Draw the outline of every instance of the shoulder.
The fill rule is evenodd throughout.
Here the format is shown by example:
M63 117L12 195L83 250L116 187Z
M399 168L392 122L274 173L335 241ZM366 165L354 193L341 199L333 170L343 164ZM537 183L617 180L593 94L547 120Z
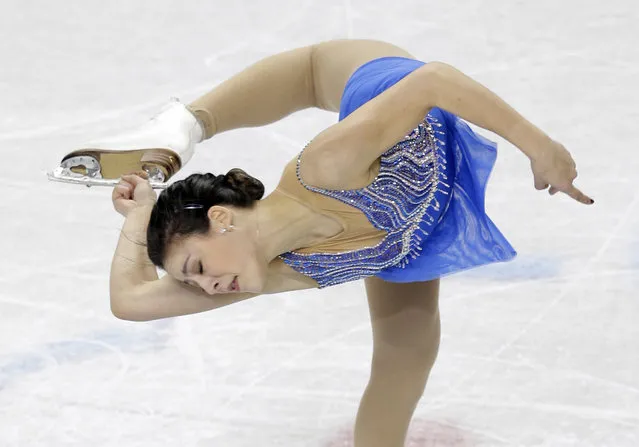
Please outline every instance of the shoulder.
M322 132L308 144L301 156L299 170L300 177L306 184L325 189L357 189L368 185L375 176L379 165L377 157L372 160L367 156L361 156L368 153L364 148L374 146L377 140L378 128L374 125L373 121L363 120L354 121L344 120Z

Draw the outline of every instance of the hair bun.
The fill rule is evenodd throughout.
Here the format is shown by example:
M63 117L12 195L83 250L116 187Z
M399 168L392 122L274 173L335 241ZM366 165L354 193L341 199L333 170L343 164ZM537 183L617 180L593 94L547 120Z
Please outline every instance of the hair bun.
M229 187L248 196L251 200L259 200L263 197L265 190L264 186L261 181L251 176L241 169L235 168L230 170L227 174L223 176L223 183Z

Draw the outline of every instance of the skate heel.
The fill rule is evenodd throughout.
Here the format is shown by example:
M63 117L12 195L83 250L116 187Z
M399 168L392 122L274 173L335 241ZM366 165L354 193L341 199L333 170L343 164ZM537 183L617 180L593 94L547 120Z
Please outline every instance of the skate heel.
M154 150L146 151L142 156L140 160L141 168L149 175L149 179L155 180L159 182L164 182L173 177L173 176L182 166L179 156L172 151L164 149L156 149Z

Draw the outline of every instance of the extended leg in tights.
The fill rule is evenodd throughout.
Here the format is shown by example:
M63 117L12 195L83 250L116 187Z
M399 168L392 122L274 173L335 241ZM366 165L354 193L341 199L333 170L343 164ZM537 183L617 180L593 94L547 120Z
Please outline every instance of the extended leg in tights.
M268 57L254 64L217 86L209 92L192 102L189 106L205 127L205 138L232 129L265 125L283 118L296 111L312 107L338 112L342 92L349 77L359 66L375 58L387 56L412 57L409 53L393 45L384 42L367 40L336 40L296 49Z
M440 322L438 302L439 280L417 283L389 283L375 277L365 280L373 332L373 354L370 380L361 401L355 428L355 447L403 447L407 430L414 411L423 393L438 351L440 339Z

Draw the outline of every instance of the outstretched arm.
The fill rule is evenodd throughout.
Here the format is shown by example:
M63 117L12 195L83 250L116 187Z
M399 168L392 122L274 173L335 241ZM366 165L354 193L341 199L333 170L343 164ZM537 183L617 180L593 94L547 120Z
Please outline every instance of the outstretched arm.
M296 111L316 106L313 81L312 65L313 45L270 56L254 64L220 84L211 91L191 103L189 107L204 125L206 138L231 129L265 125L276 121Z
M492 131L509 141L531 159L536 189L546 189L549 185L551 194L560 190L586 205L593 201L571 184L577 176L575 163L567 150L526 119L497 95L482 85L448 64L437 62L432 62L416 70L383 93L365 104L342 121L320 134L312 144L318 147L317 153L332 155L323 158L330 161L339 157L342 166L346 166L352 171L366 171L379 156L399 141L421 122L430 109L439 107L485 129Z

